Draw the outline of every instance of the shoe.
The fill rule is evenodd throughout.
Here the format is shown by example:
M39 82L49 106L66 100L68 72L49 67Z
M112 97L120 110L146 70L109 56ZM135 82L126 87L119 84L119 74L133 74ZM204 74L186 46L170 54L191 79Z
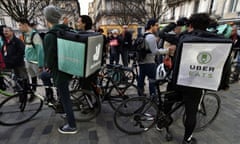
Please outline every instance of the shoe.
M192 137L190 140L190 141L183 140L182 144L197 144L197 142L196 138Z
M58 128L58 131L63 134L76 134L78 132L77 129L78 128L73 128L68 125L70 124L66 124Z
M56 102L56 100L54 99L47 99L46 101L48 106L50 106L50 107L54 105Z
M165 129L157 126L159 125L157 124L155 124L155 127L157 131L161 132Z

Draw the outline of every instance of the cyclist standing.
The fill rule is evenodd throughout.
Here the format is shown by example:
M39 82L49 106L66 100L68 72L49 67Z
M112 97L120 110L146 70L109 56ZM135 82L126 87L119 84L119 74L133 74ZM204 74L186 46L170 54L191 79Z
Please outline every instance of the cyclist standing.
M19 20L19 30L23 32L23 36L25 45L25 61L27 70L29 75L30 75L32 83L33 84L32 88L35 92L36 90L36 86L33 86L36 85L37 83L37 76L40 75L42 79L44 84L47 85L51 86L52 84L51 80L50 79L49 73L43 71L44 61L44 57L42 40L38 32L30 26L30 22L26 19L25 20L24 18ZM47 101L51 106L53 102L54 104L53 91L51 88L46 88L45 91Z
M197 142L198 141L194 138L192 136L196 123L196 118L198 107L198 105L200 101L202 93L202 89L198 88L189 87L185 86L180 86L176 89L183 98L183 101L185 105L185 107L186 119L184 124L185 128L184 138L182 144L196 144ZM204 34L209 25L210 21L210 18L208 14L202 13L198 13L200 14L194 14L190 16L189 21L188 32L181 35L179 39L180 39L181 42L181 37L188 36L192 36L200 34Z
M56 85L60 100L63 106L64 111L66 114L67 123L63 125L58 128L58 131L63 134L73 134L77 133L77 130L76 123L72 107L72 103L70 99L69 87L69 81L71 80L72 76L72 75L62 72L58 69L58 65L57 44L57 38L55 33L60 30L65 30L69 27L64 24L59 24L59 21L62 15L61 14L60 9L52 5L48 5L50 6L45 7L43 12L49 28L49 32L45 35L44 40L44 51L45 61L47 66L50 70L53 76L54 84Z

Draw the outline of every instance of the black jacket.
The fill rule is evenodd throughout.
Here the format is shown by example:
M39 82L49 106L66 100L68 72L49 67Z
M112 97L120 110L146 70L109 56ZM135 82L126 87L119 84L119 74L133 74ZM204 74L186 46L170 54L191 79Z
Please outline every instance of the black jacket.
M121 35L122 39L122 48L123 50L127 50L131 49L132 43L132 34L131 33L127 31L124 36L123 38L123 34Z
M173 83L175 83L176 85L179 66L181 54L181 51L183 42L201 42L205 43L210 42L222 42L231 43L232 41L214 33L212 33L205 31L198 30L194 30L194 31L188 33L184 33L180 35L178 45L175 53L173 71ZM219 88L220 89L225 89L229 87L229 80L231 64L231 58L229 54L224 66L223 71L221 82Z
M5 64L6 64L6 68L10 68L10 69L22 66L24 66L24 60L25 46L23 42L15 36L13 36L13 37L8 43L6 39L1 50ZM4 48L6 45L6 51L5 53Z

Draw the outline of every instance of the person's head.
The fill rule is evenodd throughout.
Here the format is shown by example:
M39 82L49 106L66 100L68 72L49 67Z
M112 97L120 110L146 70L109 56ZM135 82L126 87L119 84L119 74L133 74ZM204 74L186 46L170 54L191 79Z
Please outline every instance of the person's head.
M189 22L188 18L184 17L182 17L178 19L176 23L176 28L175 32L179 34L180 33L186 30L189 25Z
M13 37L14 33L12 28L10 27L4 27L3 29L3 33L6 39L11 39Z
M60 19L61 19L62 13L61 15L61 10L58 8L52 5L48 5L50 6L45 7L43 11L43 13L45 17L47 24L48 27L52 27L53 25L58 24Z
M68 17L64 17L63 20L63 24L68 25L69 21Z
M236 36L237 34L237 26L235 25L233 25L232 28L231 36Z
M159 26L157 20L153 19L150 19L147 23L145 28L147 32L148 31L149 31L153 33L157 33L159 29Z
M31 22L30 25L30 27L36 30L37 30L37 26L38 26L37 22Z
M113 29L115 30L112 30L112 33L113 37L117 37L119 33L117 29Z
M197 14L192 14L189 19L189 27L193 29L194 30L202 30L206 31L206 30L209 26L210 22L211 18L210 20L209 14L205 13L195 13Z
M92 29L92 23L93 25L92 20L88 15L81 15L78 20L78 26L80 30L88 30Z
M3 30L4 27L6 27L6 25L1 25L0 28L0 37L4 37Z
M123 32L129 31L128 30L128 26L127 25L123 25L122 29L123 27Z
M19 24L19 30L22 32L28 32L30 27L30 23L26 18L22 18L18 20Z

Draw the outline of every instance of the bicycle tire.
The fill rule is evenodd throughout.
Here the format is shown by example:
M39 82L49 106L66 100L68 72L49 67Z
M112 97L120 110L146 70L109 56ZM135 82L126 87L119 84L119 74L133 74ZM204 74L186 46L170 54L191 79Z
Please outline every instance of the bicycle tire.
M89 91L85 90L74 90L70 92L72 102L73 106L74 115L76 120L82 122L84 122L89 121L93 119L100 113L101 109L101 103L99 97L97 96L93 93Z
M198 132L202 131L210 125L211 125L216 118L219 112L220 108L221 101L219 96L216 93L206 92L201 103L200 103L197 114L197 118L196 125L194 131L194 132ZM183 121L184 122L185 122L186 116L184 112Z
M32 101L30 103L29 99L24 99L24 101L21 100L22 95L23 97L22 93L19 93L7 98L0 103L0 124L8 126L21 124L26 122L30 120L39 113L42 108L43 104L43 100L42 100L35 95L36 98ZM31 93L30 92L26 95L29 97Z
M114 122L117 128L121 131L130 135L139 134L147 131L155 125L158 117L159 109L158 111L158 106L151 100L145 97L136 97L125 100L115 111L114 116Z
M124 83L129 84L133 84L135 80L136 77L134 72L133 71L129 69L130 70L119 70L121 71L120 74L121 74L120 81L119 83L124 84Z
M133 84L117 84L119 85L115 85L111 87L107 96L104 97L107 98L109 103L113 110L116 110L119 105L125 100L133 97L139 97L137 91L137 86Z

